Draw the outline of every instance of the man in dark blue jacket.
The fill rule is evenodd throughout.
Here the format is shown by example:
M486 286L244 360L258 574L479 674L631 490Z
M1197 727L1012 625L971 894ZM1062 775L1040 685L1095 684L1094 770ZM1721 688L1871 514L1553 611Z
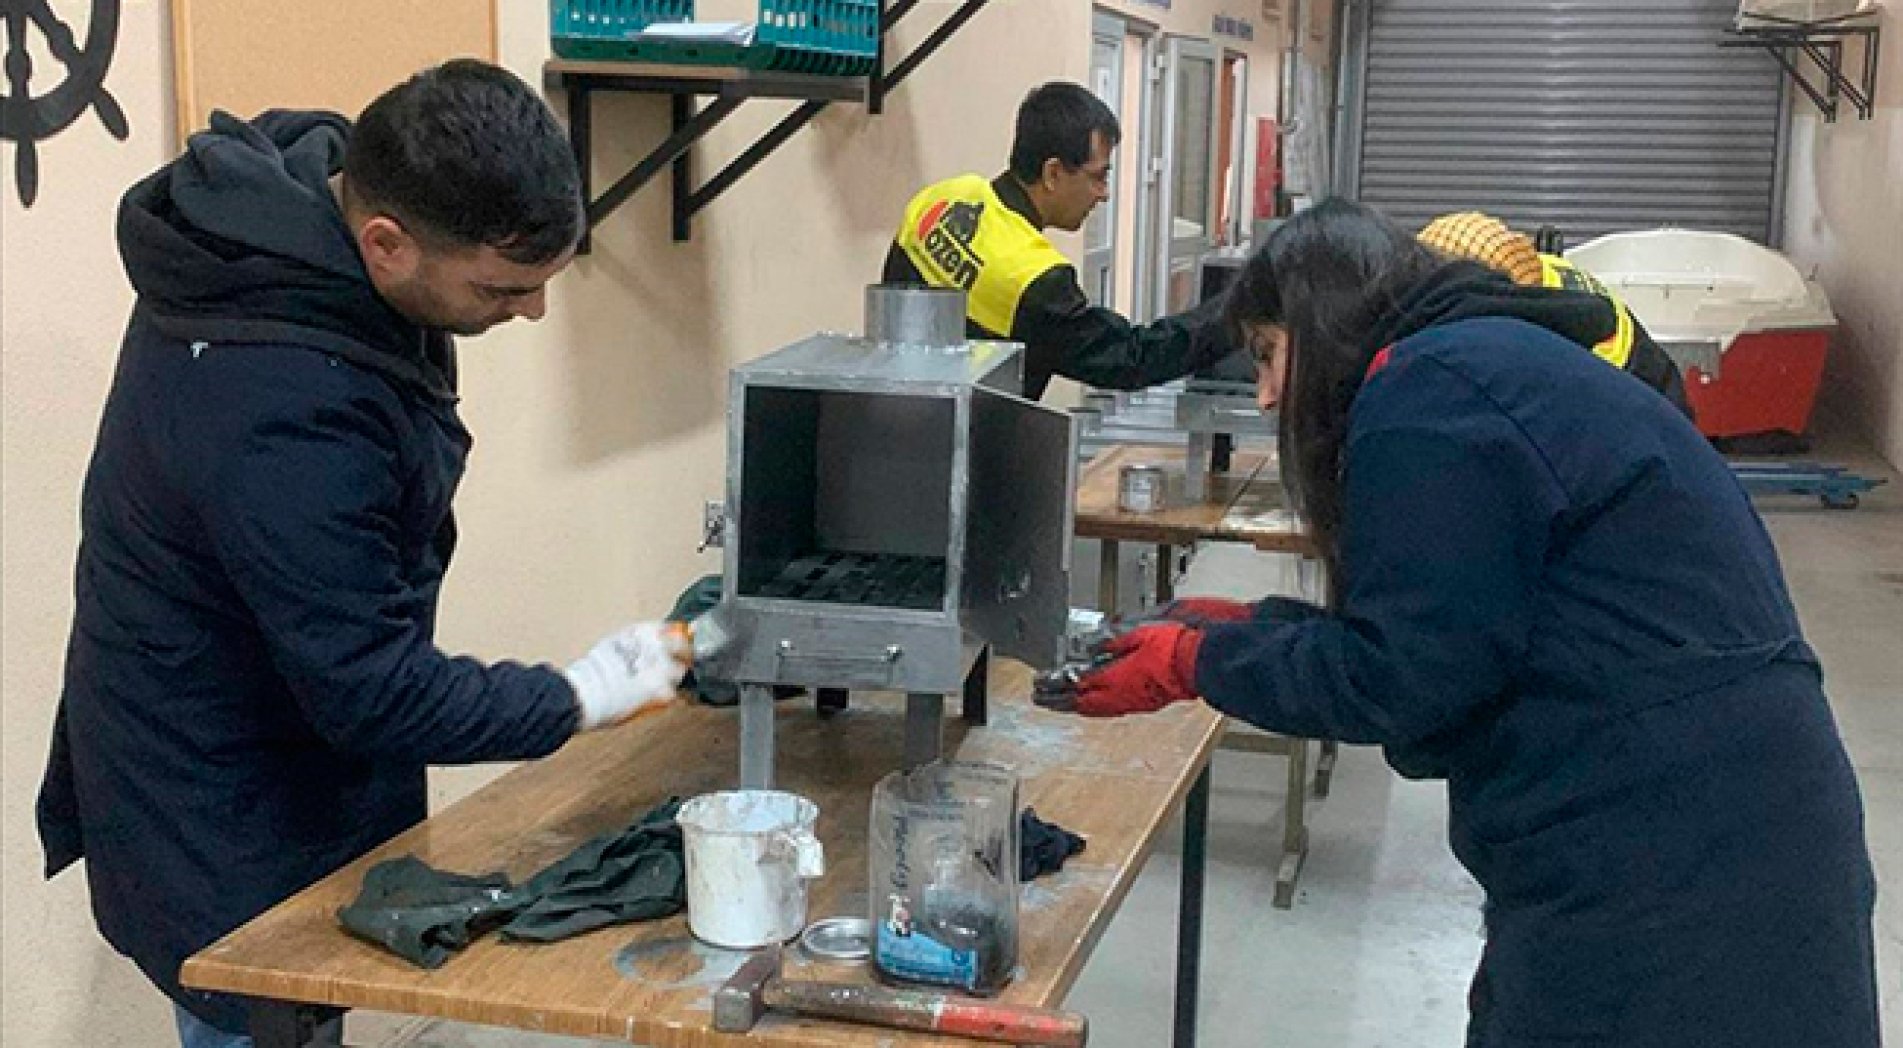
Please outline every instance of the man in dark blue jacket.
M510 318L542 316L546 282L569 262L584 222L575 160L545 103L509 72L460 60L420 74L374 101L354 126L334 113L272 111L247 124L220 112L178 159L129 190L119 213L119 246L137 297L84 487L75 619L39 817L49 876L84 857L98 927L174 1000L187 1047L248 1045L241 1002L179 987L181 961L243 922L424 817L426 766L536 757L554 751L578 730L612 723L672 694L682 669L657 625L625 627L567 670L449 656L433 643L439 589L455 539L450 507L471 441L458 418L452 334L474 335Z

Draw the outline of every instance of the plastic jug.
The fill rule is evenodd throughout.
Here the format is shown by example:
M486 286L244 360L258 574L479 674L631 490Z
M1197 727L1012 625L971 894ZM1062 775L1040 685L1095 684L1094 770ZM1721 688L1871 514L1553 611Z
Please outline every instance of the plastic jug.
M874 970L886 980L951 988L978 995L995 994L1009 982L1018 958L1018 785L1014 773L1001 765L972 762L933 762L912 770L891 773L876 786L872 800L868 858Z

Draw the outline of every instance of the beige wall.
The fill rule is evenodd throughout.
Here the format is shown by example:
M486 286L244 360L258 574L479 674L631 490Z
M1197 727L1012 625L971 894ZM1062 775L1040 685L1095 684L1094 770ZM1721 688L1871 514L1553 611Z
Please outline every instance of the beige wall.
M1806 98L1795 99L1785 222L1785 249L1806 272L1813 271L1828 294L1841 323L1832 345L1820 411L1843 416L1894 465L1903 466L1903 271L1898 244L1903 235L1903 49L1892 42L1903 29L1903 19L1893 7L1882 14L1885 39L1881 54L1875 119L1860 121L1846 102L1835 123L1825 124ZM1859 69L1862 56L1852 52L1848 63Z
M34 829L33 806L55 705L62 651L69 622L78 487L114 359L115 343L131 301L113 244L114 206L119 192L168 156L173 133L164 0L128 0L123 7L120 42L107 82L132 126L128 142L115 141L91 113L39 148L39 193L34 207L22 211L17 198L11 145L0 157L0 394L4 395L3 464L0 468L0 537L4 550L4 594L0 601L0 636L3 640L4 747L3 834L4 1014L0 1021L6 1048L162 1044L170 1013L134 969L102 945L87 915L83 877L72 872L49 885L39 879L41 855ZM61 67L40 52L32 89L43 94L55 83ZM53 8L83 36L87 4L61 0Z
M495 657L566 660L624 619L662 614L682 584L717 565L714 555L695 555L700 502L722 492L724 377L727 366L823 328L858 329L862 285L874 279L903 203L924 182L954 173L1003 169L1016 102L1036 81L1086 77L1089 7L1081 0L1020 0L987 8L899 90L879 119L849 105L827 112L703 213L689 246L669 241L663 182L646 189L598 229L595 251L556 281L546 321L509 327L464 345L465 414L478 443L459 502L463 543L444 595L441 639L447 647ZM110 85L134 127L131 142L114 143L90 116L40 149L41 199L25 212L13 197L11 148L4 153L4 515L4 1044L9 1048L156 1048L173 1042L165 1005L93 932L77 872L44 884L31 812L52 720L70 601L78 487L130 297L111 242L113 206L125 187L168 155L170 90L163 0L128 0ZM624 171L664 128L664 99L609 98L597 108L598 185ZM502 0L501 60L534 83L546 54L545 4ZM733 156L788 105L752 102L718 131L703 155ZM950 0L924 0L896 35L907 48L957 6ZM478 769L439 776L438 799L461 793L488 774ZM83 19L84 2L57 0L58 9Z

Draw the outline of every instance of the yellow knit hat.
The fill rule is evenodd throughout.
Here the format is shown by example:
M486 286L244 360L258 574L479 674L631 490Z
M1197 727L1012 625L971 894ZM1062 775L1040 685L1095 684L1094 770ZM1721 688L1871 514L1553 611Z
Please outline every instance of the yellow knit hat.
M1524 234L1514 232L1498 219L1479 212L1460 212L1441 216L1430 222L1418 235L1419 241L1431 249L1454 258L1476 261L1507 275L1518 284L1536 286L1542 284L1542 266L1533 241Z

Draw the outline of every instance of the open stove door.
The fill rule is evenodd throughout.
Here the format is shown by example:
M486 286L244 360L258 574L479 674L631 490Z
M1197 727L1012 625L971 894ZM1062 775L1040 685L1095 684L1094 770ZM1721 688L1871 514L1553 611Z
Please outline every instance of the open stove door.
M973 388L969 403L971 414L965 564L960 593L967 627L992 645L994 651L1042 669L1054 668L1062 659L1068 619L1070 557L1077 465L1076 439L1070 414L1012 395L985 388Z

